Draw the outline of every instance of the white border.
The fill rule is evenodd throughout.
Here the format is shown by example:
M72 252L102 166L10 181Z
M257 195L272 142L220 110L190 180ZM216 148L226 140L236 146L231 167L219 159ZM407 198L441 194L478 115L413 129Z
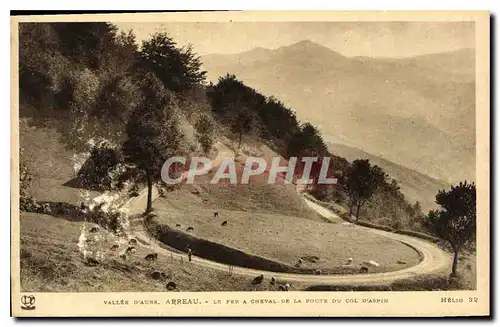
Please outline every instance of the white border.
M488 1L465 1L441 2L429 0L422 0L411 3L407 1L353 1L334 3L327 1L319 1L311 0L299 3L292 3L286 0L272 1L255 0L250 2L236 4L234 1L182 1L177 2L153 1L132 1L128 0L118 1L88 0L84 2L66 2L64 9L73 10L145 10L212 9L226 9L267 10L283 9L290 10L451 10L490 10L493 14L498 13L499 2L494 0ZM10 206L10 177L7 173L10 162L8 155L3 157L0 176L2 188L1 202L4 213L2 221L4 234L2 238L4 249L10 249L10 237L9 232L10 214L7 210ZM3 152L10 153L10 111L6 108L10 108L10 74L4 73L3 78L3 94L4 104L0 121L4 125L0 128ZM23 10L61 10L61 5L59 1L50 0L42 1L15 1L16 9ZM10 38L10 27L9 18L4 15L4 27L0 32L3 38L3 44L6 45ZM10 294L4 291L1 305L4 309L3 320L10 315ZM2 53L4 65L9 65L3 72L10 72L10 51L9 47L4 46ZM4 264L3 276L4 290L10 289L10 271ZM429 325L439 325L456 323L452 321L426 321L417 322ZM282 323L290 323L290 321L269 321L263 322L249 321L260 325ZM7 251L3 251L3 262L10 262L10 256ZM83 323L101 326L104 322L91 321ZM28 321L27 325L39 323L43 321ZM168 324L176 325L181 322L167 321ZM494 202L499 203L500 195L496 195ZM384 324L388 322L399 323L399 321L379 321ZM498 94L498 85L491 93ZM343 325L346 322L336 321L332 323ZM55 324L55 321L44 321L50 325ZM198 322L189 322L184 325L193 325ZM498 41L498 36L494 33L494 41ZM108 323L121 323L121 321L108 321ZM8 324L14 323L14 319L9 319ZM165 323L165 321L153 321L159 324ZM499 312L494 307L491 312ZM221 320L212 323L225 323ZM498 222L495 232L498 232ZM235 321L225 322L234 324ZM353 323L359 324L360 320ZM2 6L8 2L2 2ZM498 151L496 145L494 150ZM497 305L499 301L494 301Z

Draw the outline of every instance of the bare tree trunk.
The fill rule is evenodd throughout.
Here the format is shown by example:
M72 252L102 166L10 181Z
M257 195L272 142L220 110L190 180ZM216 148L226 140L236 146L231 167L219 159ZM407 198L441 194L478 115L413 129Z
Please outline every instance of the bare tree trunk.
M147 204L146 213L149 213L151 210L152 212L152 183L153 185L152 176L151 174L147 169L146 174L148 191L147 200Z
M452 267L452 271L451 275L452 277L456 277L457 275L457 269L458 261L459 249L455 249L454 251L454 255Z
M360 220L359 219L359 214L361 206L361 202L358 202L356 210L356 221Z

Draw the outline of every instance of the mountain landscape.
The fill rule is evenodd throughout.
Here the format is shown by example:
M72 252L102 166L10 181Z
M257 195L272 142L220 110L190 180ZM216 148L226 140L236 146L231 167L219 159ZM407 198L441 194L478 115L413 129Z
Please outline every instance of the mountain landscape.
M240 54L199 56L191 46L180 46L167 30L157 31L139 45L133 31L123 32L110 22L46 22L19 25L19 91L19 131L18 168L12 172L19 183L12 191L12 199L18 204L19 215L12 215L15 258L18 290L25 292L93 292L296 291L326 290L335 291L395 291L476 289L475 251L476 231L476 191L474 183L451 185L450 180L474 179L474 60L469 50L400 59L348 57L308 40L276 49L257 48ZM322 159L306 166L307 157ZM322 177L339 177L332 185ZM308 184L296 183L308 174ZM243 173L252 177L243 182Z
M274 95L293 109L300 120L312 122L321 130L326 141L351 146L410 168L433 178L449 182L464 180L475 180L475 58L473 49L469 49L397 59L389 58L346 57L329 48L307 40L272 50L260 48L237 54L216 54L203 56L202 60L209 80L214 81L228 73L234 74L248 85L267 95Z

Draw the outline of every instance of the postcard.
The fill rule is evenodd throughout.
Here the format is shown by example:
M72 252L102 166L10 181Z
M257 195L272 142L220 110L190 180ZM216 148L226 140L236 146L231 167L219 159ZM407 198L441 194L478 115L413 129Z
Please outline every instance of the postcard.
M11 283L12 315L18 317L154 317L413 317L490 316L490 17L487 11L412 12L260 11L190 12L11 16L12 135L11 172Z

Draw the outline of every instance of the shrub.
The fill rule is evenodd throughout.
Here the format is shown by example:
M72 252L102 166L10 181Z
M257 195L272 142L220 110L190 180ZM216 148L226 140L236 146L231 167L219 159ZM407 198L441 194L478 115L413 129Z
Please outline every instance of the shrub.
M36 200L32 197L28 195L28 190L31 185L32 180L32 176L27 167L23 153L24 148L20 147L20 167L19 165L20 173L20 185L19 183L20 189L20 210L25 211L32 212L38 210Z
M35 197L25 195L20 197L20 209L21 211L32 212L39 212L42 208L36 201Z
M140 190L138 184L134 183L131 187L129 191L129 196L134 197L135 197L139 196L139 192Z
M77 175L80 181L81 186L93 189L102 190L106 190L121 189L123 186L123 181L120 177L125 170L122 157L120 150L113 146L107 142L102 142L92 148L90 156L82 166Z
M123 222L125 218L123 214L117 210L103 210L104 202L90 209L87 216L88 221L92 223L98 224L106 229L115 233L119 233L123 232Z
M23 196L27 193L27 189L30 187L32 179L31 173L29 171L25 162L24 152L24 148L21 147L20 150L20 191Z

